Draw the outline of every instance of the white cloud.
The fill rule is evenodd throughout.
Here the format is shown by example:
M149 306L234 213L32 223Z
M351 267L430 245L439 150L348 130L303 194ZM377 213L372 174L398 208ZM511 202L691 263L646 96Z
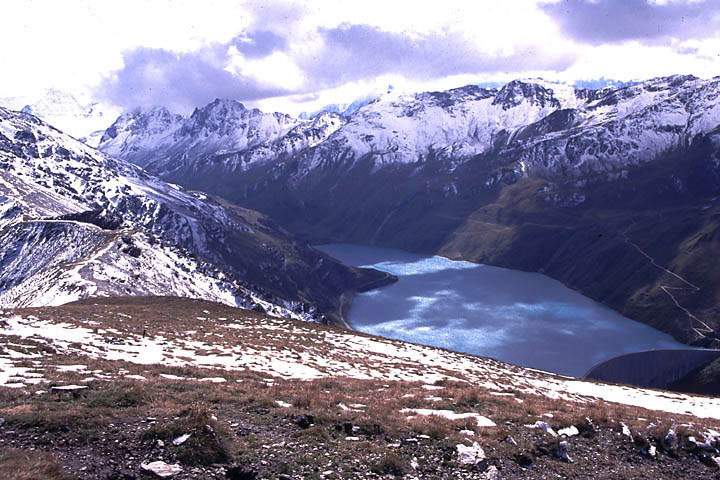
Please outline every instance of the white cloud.
M45 88L56 87L83 96L114 77L137 49L154 49L188 55L207 52L227 44L225 64L215 66L236 74L244 83L234 90L225 85L218 92L240 92L243 84L253 85L253 93L243 100L262 107L295 112L380 91L390 83L399 89L447 88L477 81L501 81L516 77L539 76L567 80L606 78L630 80L674 73L691 73L707 77L719 72L720 35L711 28L699 37L687 35L649 42L624 36L622 41L603 42L602 24L590 44L570 31L562 9L548 11L547 4L566 5L555 1L516 0L467 2L459 0L429 1L347 0L303 2L159 0L149 1L99 2L95 0L7 0L3 2L3 27L0 31L0 64L4 66L0 84L0 97L34 94ZM352 57L358 53L348 49L349 61L356 60L362 68L351 68L347 58L337 57L339 67L336 72L320 57L329 51L323 32L338 31L341 26L356 25L378 35L366 45L377 50L377 56ZM252 42L250 32L263 30L268 38L283 40L282 48L264 50L260 44L254 55L241 53L231 42L235 39ZM662 8L697 8L698 0L652 0ZM413 59L395 62L383 49L382 38L394 41L402 60L412 53ZM447 59L436 59L442 49L449 50ZM434 58L421 61L423 50ZM705 24L695 22L693 35ZM213 96L213 84L207 84L208 96ZM627 0L642 6L643 0ZM350 35L346 45L354 45ZM193 95L193 101L205 95ZM267 98L257 97L267 91ZM402 47L403 37L409 45Z

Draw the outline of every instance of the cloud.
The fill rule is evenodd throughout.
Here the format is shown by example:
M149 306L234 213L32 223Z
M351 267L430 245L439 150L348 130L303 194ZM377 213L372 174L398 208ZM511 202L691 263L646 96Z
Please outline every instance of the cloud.
M542 9L556 21L565 34L579 41L595 45L635 40L645 43L655 43L672 38L682 40L711 37L717 33L720 10L720 0L685 1L681 0L564 0L560 2L543 5Z
M259 30L247 35L245 35L235 40L234 45L243 55L249 58L258 58L270 55L276 51L281 51L286 49L288 45L287 40L283 37L269 30Z
M384 31L371 26L344 24L334 28L321 28L315 32L320 41L314 50L292 49L289 39L273 31L260 29L241 34L228 42L185 53L176 53L161 49L138 48L125 53L123 67L100 85L101 96L113 103L126 108L145 105L164 105L179 111L185 111L208 102L217 97L251 101L282 95L297 94L311 95L321 89L387 74L400 74L407 78L424 80L453 75L495 72L522 72L528 70L562 70L572 63L574 57L562 54L548 55L533 46L505 54L490 54L480 51L476 45L461 34L444 32L416 36ZM291 76L299 81L277 84L277 74ZM240 64L233 63L229 51L240 56Z
M298 60L301 67L321 87L335 86L341 83L386 74L401 74L414 79L427 79L452 75L494 72L520 72L528 70L562 70L572 63L574 57L564 53L548 55L537 47L518 48L514 52L497 54L481 51L476 44L459 33L445 32L411 36L405 34L385 31L366 25L345 25L329 29L320 29L323 45L322 49Z
M123 67L99 86L99 93L103 98L115 104L128 109L138 106L163 105L177 111L186 111L205 104L216 98L231 98L249 101L287 93L287 91L264 84L255 78L228 72L225 68L227 45L220 45L188 53L179 54L161 49L138 48L125 54ZM266 47L255 46L253 52L257 53Z

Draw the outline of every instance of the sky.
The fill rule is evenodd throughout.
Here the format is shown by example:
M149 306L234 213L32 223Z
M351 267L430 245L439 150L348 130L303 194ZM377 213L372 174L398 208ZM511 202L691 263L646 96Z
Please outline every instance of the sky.
M58 88L80 97L128 109L138 106L162 105L183 114L216 98L232 98L262 109L296 113L316 110L328 104L348 102L392 88L399 92L446 89L471 83L497 83L530 76L569 82L603 79L630 81L678 73L709 77L720 75L720 0L447 0L437 1L371 0L253 1L187 0L3 0L0 34L0 97L34 97L48 88Z

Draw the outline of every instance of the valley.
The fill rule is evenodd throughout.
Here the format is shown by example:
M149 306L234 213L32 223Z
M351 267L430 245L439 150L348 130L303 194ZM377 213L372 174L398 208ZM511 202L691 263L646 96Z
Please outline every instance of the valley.
M217 100L184 118L161 108L124 113L102 136L98 152L30 114L0 108L0 268L2 417L0 470L18 463L89 478L135 478L154 468L170 469L175 478L371 478L413 475L428 478L529 478L546 475L603 477L603 464L633 477L701 476L720 467L716 399L573 379L607 359L610 378L656 387L647 376L664 375L662 387L713 394L717 360L672 360L672 350L717 346L719 272L717 267L720 176L713 118L716 82L673 76L615 90L585 92L538 80L512 82L500 89L471 88L371 100L346 116L326 111L306 120L246 108L237 101ZM691 114L681 135L658 110L691 109L701 100L705 115ZM109 449L84 444L86 438L115 438L132 459L118 463ZM655 368L637 379L634 352L658 349ZM62 446L36 458L32 452L37 439ZM282 461L286 447L303 453L304 460ZM318 463L317 442L330 449L327 463ZM655 137L647 138L649 119L658 124ZM383 401L367 395L367 391L383 392Z
M720 0L606 0L418 1L160 0L3 0L0 33L0 408L0 480L639 480L720 478L720 4Z
M472 85L440 92L380 96L346 116L324 111L313 119L279 127L277 115L247 109L237 102L214 102L184 118L175 118L167 129L142 129L147 116L140 111L118 120L98 148L142 165L163 178L263 211L278 223L310 243L349 243L387 247L545 274L632 319L643 322L689 345L717 347L720 272L716 262L706 261L718 252L720 175L717 142L719 80L678 75L592 91L537 79L515 80L495 90ZM227 128L221 118L244 126L226 138L238 147L218 149L214 144ZM178 154L174 148L190 144L192 154ZM267 137L259 133L272 126Z

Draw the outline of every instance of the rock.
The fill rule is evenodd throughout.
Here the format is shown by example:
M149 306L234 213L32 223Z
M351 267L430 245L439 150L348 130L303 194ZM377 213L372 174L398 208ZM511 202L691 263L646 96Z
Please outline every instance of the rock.
M561 441L558 445L556 452L556 456L561 460L570 463L574 462L569 455L569 443L566 441Z
M314 416L312 415L301 415L297 417L296 418L296 424L302 429L306 429L314 425Z
M456 445L459 463L463 465L476 465L486 459L485 453L481 446L476 441L470 446L468 446L461 444Z
M173 445L177 446L181 445L187 441L190 438L191 434L184 434L172 440Z
M590 438L597 434L597 429L595 425L592 420L587 416L584 423L580 424L579 429L582 436L586 438Z
M557 433L561 436L570 437L575 436L580 434L579 430L573 425L570 426L565 428L563 428L558 430Z
M535 424L531 425L525 425L525 427L533 429L538 429L544 431L544 432L549 434L554 437L557 437L557 433L552 429L549 424L543 421L536 421Z
M707 466L714 469L720 469L720 457L717 457L703 453L699 457L700 461Z
M70 396L73 398L78 398L82 393L88 389L88 386L72 385L66 385L64 386L54 386L50 388L50 392L55 394L62 395Z
M630 429L625 423L621 423L622 431L622 435L632 439L632 434Z
M225 476L230 480L257 480L257 473L252 470L240 465L230 467L225 470Z
M483 477L486 480L499 480L499 477L500 479L498 468L493 465L492 465L484 472Z
M137 480L138 476L131 471L126 469L119 469L121 470L116 470L109 473L106 480ZM85 470L84 468L81 468L81 472Z
M528 468L529 467L533 464L534 460L530 454L523 452L520 453L516 454L514 457L515 462L519 465L524 468Z
M182 471L182 467L177 464L168 464L162 461L155 461L148 463L142 463L141 466L142 470L148 471L162 478L167 478L176 475Z
M649 457L654 458L657 456L657 450L655 446L656 445L650 445L647 450L647 454Z
M72 385L67 385L63 386L54 386L50 388L51 393L58 393L60 394L65 393L69 393L75 396L77 395L82 391L88 389L88 386Z
M511 436L509 436L504 440L508 443L513 446L517 447L518 445L514 438Z
M663 439L663 449L670 451L675 449L677 445L677 436L674 428L670 428L667 433Z
M419 468L419 464L417 459L418 458L414 457L411 460L410 465L413 470L417 470Z

